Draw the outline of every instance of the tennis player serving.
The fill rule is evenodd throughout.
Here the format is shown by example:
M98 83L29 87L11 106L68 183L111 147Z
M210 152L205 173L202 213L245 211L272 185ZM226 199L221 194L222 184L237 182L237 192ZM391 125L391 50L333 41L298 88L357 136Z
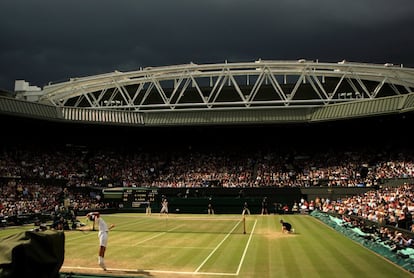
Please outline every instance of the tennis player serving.
M93 216L94 221L97 225L99 228L98 236L99 242L98 263L102 269L106 271L107 269L104 260L105 252L107 247L108 237L109 230L110 230L116 226L112 223L109 227L106 223L102 217L101 217L99 212L91 212L86 215L90 220Z

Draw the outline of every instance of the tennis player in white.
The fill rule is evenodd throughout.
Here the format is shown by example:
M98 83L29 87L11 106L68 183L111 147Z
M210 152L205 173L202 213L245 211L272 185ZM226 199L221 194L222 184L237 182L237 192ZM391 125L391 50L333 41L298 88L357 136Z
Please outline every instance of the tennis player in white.
M103 270L106 270L106 266L104 260L105 253L107 245L108 239L108 234L109 230L116 226L112 223L108 228L108 226L102 217L100 217L100 213L98 212L91 212L87 214L87 217L94 216L94 220L97 225L99 228L98 236L99 240L100 247L99 250L98 263Z
M163 213L166 214L168 217L168 201L166 197L163 197L161 203L162 207L160 211L160 217Z

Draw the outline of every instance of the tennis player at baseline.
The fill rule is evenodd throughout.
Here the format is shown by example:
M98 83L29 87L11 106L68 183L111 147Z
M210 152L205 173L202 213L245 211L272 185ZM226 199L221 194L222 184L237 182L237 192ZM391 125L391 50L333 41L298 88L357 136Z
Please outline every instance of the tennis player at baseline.
M112 229L116 225L112 224L108 227L108 226L102 217L100 217L100 213L98 212L91 212L86 215L87 218L93 217L94 221L97 225L99 228L98 236L99 240L99 244L98 263L103 270L106 270L106 266L104 260L105 253L107 245L108 239L108 233L110 229Z

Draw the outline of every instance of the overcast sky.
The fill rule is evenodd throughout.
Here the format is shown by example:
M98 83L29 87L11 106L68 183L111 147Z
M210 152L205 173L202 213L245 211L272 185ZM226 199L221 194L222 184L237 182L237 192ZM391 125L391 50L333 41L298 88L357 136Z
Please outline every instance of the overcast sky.
M253 61L259 58L276 60L317 59L322 62L335 62L345 60L358 62L403 64L408 67L414 67L414 0L219 0L0 0L0 88L13 91L15 79L24 79L32 85L42 87L49 82L64 81L71 77L92 75L117 70L124 71L135 70L141 67L190 63L205 63Z

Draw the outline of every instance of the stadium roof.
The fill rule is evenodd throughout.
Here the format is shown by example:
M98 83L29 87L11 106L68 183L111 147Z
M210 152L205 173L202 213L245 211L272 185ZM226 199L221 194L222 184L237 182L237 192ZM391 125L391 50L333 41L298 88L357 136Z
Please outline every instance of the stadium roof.
M384 65L348 62L328 63L300 59L296 61L282 61L260 60L242 63L196 64L192 63L181 65L142 68L136 71L124 72L117 71L99 75L71 78L67 81L48 85L41 88L26 86L31 90L16 90L17 97L13 101L9 99L0 101L0 110L4 113L20 113L61 120L116 124L149 125L187 125L241 123L308 122L410 112L414 110L414 69L388 63ZM11 102L21 101L20 106L31 107L31 111L23 108L15 109Z

